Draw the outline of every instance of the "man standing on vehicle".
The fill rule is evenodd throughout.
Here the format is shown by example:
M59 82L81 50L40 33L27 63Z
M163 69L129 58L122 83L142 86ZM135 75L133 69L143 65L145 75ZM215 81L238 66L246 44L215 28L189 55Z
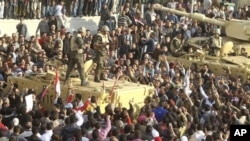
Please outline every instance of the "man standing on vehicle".
M97 65L95 71L95 77L94 81L96 82L100 82L100 77L102 80L106 80L101 77L101 71L104 69L105 65L105 60L107 56L109 48L109 36L108 34L109 30L108 26L105 25L101 27L101 30L99 34L98 32L96 36L94 36L93 43L94 48L96 56L96 60L95 58Z
M220 35L220 29L216 29L214 32L214 36L211 37L209 42L210 44L211 49L210 52L211 52L210 54L214 56L219 56L220 54L220 50L223 44L222 37Z
M78 33L77 33L71 37L70 42L70 53L68 68L66 73L66 77L64 82L67 82L69 78L71 73L76 65L77 65L77 70L78 70L81 81L81 86L85 86L89 83L86 82L86 78L84 74L84 68L83 55L85 47L84 42L82 37L84 37L86 33L86 29L83 27L82 27L78 29Z

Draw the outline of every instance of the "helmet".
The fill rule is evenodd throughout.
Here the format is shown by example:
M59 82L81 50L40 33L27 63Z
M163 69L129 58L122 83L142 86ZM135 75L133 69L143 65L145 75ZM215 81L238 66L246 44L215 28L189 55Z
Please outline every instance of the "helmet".
M215 29L214 34L219 34L220 35L221 34L220 29Z
M78 30L78 32L82 32L86 31L86 28L84 27L80 27Z
M108 26L105 25L101 27L101 31L108 31L109 32L110 31Z

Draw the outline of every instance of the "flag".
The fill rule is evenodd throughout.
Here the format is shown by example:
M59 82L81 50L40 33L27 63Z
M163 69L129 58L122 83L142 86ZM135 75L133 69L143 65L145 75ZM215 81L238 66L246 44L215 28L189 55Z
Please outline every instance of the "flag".
M86 102L85 101L83 106L76 109L78 111L85 111L88 107L91 102L91 99L88 99Z
M55 90L58 97L59 97L61 93L60 82L59 78L58 69L56 69L55 83Z
M38 100L39 99L43 99L44 97L48 92L48 87L46 86L44 86L43 89L39 95L37 95Z

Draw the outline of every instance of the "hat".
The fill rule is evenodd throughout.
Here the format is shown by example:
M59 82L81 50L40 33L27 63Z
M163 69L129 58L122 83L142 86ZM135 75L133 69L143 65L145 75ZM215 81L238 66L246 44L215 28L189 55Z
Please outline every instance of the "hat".
M104 25L103 27L102 25L101 31L105 31L109 32L110 31L108 26Z
M63 107L71 109L73 108L73 104L72 103L68 103Z
M18 126L19 124L19 119L18 118L14 118L13 120L14 126Z
M78 30L78 32L82 32L86 31L86 28L84 27L80 27Z

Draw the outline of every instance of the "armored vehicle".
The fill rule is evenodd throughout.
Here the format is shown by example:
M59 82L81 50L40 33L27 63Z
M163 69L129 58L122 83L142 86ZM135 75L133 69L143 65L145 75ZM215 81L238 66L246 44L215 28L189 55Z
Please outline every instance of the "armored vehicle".
M187 40L187 46L191 47L194 50L191 52L179 57L173 57L169 56L167 57L169 61L174 61L174 62L178 61L183 62L183 65L190 66L195 63L197 67L200 68L205 64L207 64L215 74L220 74L220 75L224 74L225 70L226 69L230 68L232 75L237 77L241 77L243 81L247 80L250 76L250 66L249 64L250 60L248 57L250 54L250 21L238 20L233 19L231 20L224 20L209 18L202 14L196 13L188 13L165 7L159 4L155 4L154 7L157 10L163 11L175 14L179 16L183 16L202 22L213 24L225 29L226 37L222 37L223 43L224 43L220 50L220 54L217 56L212 56L208 55L208 52L203 49L203 45L209 41L210 37L195 37ZM241 55L243 49L245 52L244 56Z
M224 29L226 33L226 37L223 37L223 42L225 43L230 42L234 43L232 44L232 48L237 56L243 47L250 56L250 29L249 24L250 26L250 21L248 20L238 20L234 19L228 20L217 19L209 18L202 14L198 13L189 13L165 7L159 4L155 4L154 7L157 10L175 14L180 16L184 16L201 22L210 23L219 26ZM188 41L188 42L192 43L191 46L193 45L197 45L196 47L200 45L195 44L202 39L201 37L197 38L193 38ZM203 38L203 41L204 40L209 39L207 38Z
M150 96L154 91L154 86L145 85L129 82L125 79L121 80L112 80L104 81L101 83L97 83L93 81L93 76L89 75L87 80L91 83L87 86L80 86L80 81L79 77L74 77L76 78L71 77L71 82L73 86L72 88L74 94L77 93L81 94L83 102L89 98L89 95L94 96L98 99L98 103L101 108L101 112L104 112L105 107L108 103L112 102L116 107L120 102L123 107L129 108L129 102L131 102L135 108L135 112L138 112L140 107L144 105L144 101L145 97ZM7 93L10 88L10 84L13 83L17 85L20 90L27 88L34 88L37 94L41 93L43 89L55 80L55 72L49 72L42 74L33 74L21 77L17 77L9 76L8 79L7 87L3 88L3 91ZM56 96L55 87L53 84L49 87L48 92L42 100L42 104L46 109L50 109L54 104L54 100ZM61 97L63 101L66 101L69 92L68 85L64 83L65 72L63 72L64 68L60 68L59 77L61 81L60 86L61 84ZM89 60L84 64L85 70L85 75L91 70L94 65L93 61ZM57 61L53 60L47 63L54 63ZM112 96L111 94L112 91Z

